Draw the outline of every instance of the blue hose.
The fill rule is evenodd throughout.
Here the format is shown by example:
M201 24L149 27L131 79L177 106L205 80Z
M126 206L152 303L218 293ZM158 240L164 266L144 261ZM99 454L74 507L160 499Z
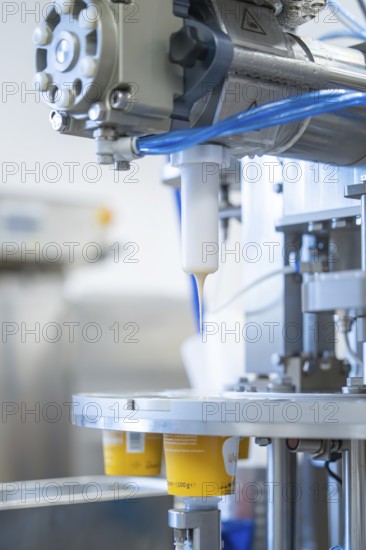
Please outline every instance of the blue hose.
M352 30L356 29L356 31L360 32L363 36L366 40L366 28L360 23L358 21L349 11L344 8L334 0L328 0L328 6L335 8L334 15L338 17L346 26Z
M360 40L365 40L365 35L360 33L356 31L348 30L350 31L344 30L343 31L339 31L323 35L319 38L322 41L338 39L343 38L356 38Z
M266 128L298 121L310 117L366 104L366 93L343 90L320 90L283 100L276 101L235 115L211 126L167 133L159 135L139 138L137 142L137 147L140 153L146 155L157 155L170 154L187 149L208 141L227 136L260 130Z
M197 331L199 333L201 329L200 324L200 309L199 296L196 281L193 275L189 275L191 287L192 295L193 307L195 323ZM181 194L180 189L174 189L174 191L179 221L181 221L182 208L181 201Z

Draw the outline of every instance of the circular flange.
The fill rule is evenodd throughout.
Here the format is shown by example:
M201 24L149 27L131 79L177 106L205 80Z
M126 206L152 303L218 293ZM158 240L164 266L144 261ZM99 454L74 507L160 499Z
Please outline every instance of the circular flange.
M89 394L78 394L73 397L73 422L76 426L119 431L207 435L297 438L342 439L366 439L366 395L319 394L225 393L214 396L202 396L188 390L148 394L107 395Z
M35 85L41 90L43 99L50 107L60 109L75 116L86 117L90 106L101 99L106 92L108 82L112 78L117 54L118 36L118 27L115 22L114 13L107 0L73 0L69 2L55 2L49 6L44 19L34 31L33 40L36 46L36 70Z

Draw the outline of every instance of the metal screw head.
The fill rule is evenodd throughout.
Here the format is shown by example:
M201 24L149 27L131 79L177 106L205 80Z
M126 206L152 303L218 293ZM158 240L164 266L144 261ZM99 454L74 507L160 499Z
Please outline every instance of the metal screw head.
M118 161L114 163L114 165L113 169L116 171L121 171L119 172L125 171L129 171L131 168L131 166L129 162L127 161Z
M50 114L50 120L52 127L55 131L63 131L67 129L69 121L69 117L65 114L57 111L52 111Z
M130 92L116 89L111 92L110 97L110 103L112 108L117 110L126 111L130 109L131 105L130 100L131 100L131 96Z

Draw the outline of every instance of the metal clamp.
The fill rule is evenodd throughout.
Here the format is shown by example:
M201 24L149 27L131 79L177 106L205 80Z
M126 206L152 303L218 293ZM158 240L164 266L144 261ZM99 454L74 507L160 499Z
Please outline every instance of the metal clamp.
M183 541L188 540L191 546L192 550L221 550L221 537L220 512L218 509L206 510L177 510L173 509L169 511L169 526L175 530L175 540L177 544Z

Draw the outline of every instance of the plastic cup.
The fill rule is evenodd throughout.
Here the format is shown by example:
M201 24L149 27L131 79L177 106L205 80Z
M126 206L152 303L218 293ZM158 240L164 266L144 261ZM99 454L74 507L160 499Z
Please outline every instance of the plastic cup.
M168 493L175 496L186 497L216 497L234 493L239 446L239 437L227 437L184 435L164 435L164 447L168 486Z
M162 462L163 438L162 434L146 434L134 432L103 431L103 445L105 474L111 476L156 476L160 474Z

